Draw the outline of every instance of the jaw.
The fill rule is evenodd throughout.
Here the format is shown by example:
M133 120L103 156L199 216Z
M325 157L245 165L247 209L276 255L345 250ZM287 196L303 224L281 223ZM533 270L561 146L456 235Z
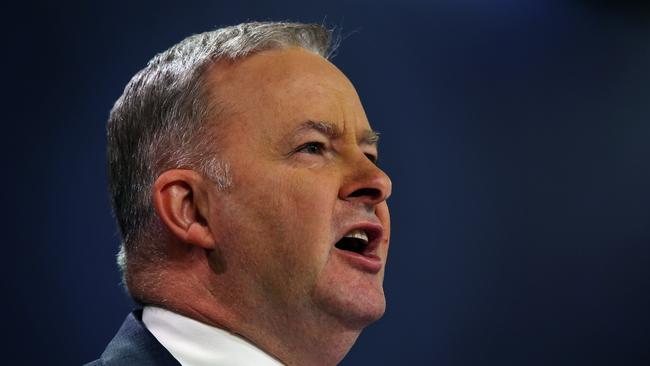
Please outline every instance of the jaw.
M383 269L378 273L371 274L360 270L350 265L346 260L338 257L333 249L314 286L309 294L309 300L303 303L295 313L288 315L278 327L287 327L292 328L270 339L278 343L273 347L281 352L275 355L287 365L336 365L342 360L352 347L364 328L380 318L385 312L385 300L383 288ZM290 319L288 325L286 319ZM287 349L287 345L293 346Z

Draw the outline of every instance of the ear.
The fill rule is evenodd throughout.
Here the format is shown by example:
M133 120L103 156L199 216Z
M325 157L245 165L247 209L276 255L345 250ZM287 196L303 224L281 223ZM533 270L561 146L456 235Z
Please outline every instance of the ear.
M182 242L208 249L215 249L215 239L209 227L207 218L209 213L208 193L204 189L204 178L194 171L183 169L173 169L164 172L157 178L153 186L152 198L154 207L161 220L168 230Z

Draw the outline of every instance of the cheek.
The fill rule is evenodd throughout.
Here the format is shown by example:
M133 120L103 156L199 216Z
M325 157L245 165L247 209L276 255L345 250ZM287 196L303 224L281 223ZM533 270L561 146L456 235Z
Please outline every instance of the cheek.
M319 273L327 260L333 241L332 216L337 194L326 181L307 174L303 171L297 172L287 169L274 169L255 176L248 175L243 179L235 180L235 189L232 193L232 213L228 219L237 230L233 230L229 236L240 248L235 250L246 251L250 257L241 259L249 262L253 260L257 263L248 263L267 268L267 276L283 278L293 277L299 274L308 278Z
M275 188L273 194L272 205L274 209L275 220L282 222L288 241L294 244L304 257L315 256L321 256L329 251L329 247L334 236L333 229L333 213L336 200L336 193L331 192L330 186L324 181L298 174L286 176L275 182Z

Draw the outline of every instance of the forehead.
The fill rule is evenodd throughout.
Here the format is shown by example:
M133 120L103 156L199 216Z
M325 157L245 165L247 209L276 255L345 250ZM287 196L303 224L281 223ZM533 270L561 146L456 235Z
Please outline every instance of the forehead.
M349 130L360 131L369 129L368 121L356 91L351 83L340 70L320 56L299 48L290 48L263 52L235 61L222 61L216 64L210 72L208 78L211 97L223 106L225 113L239 125L271 133L275 130L290 128L306 121L327 121L336 125L343 131Z

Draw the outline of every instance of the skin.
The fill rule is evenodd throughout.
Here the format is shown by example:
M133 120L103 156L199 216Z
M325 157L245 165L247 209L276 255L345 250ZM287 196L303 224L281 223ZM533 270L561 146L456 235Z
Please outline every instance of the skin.
M171 170L162 174L154 184L153 198L157 213L170 235L167 247L169 262L161 272L162 287L148 297L162 299L160 305L204 322L238 333L287 365L335 365L345 356L363 328L384 315L385 301L382 284L389 243L390 223L386 201L391 191L390 179L375 163L377 149L369 123L353 85L336 67L320 56L297 47L261 52L234 62L218 62L207 74L212 99L224 107L218 126L220 158L230 164L233 186L226 191L219 191L214 183L192 170ZM376 272L359 266L334 245L352 225L369 224L383 228L376 253L381 262L381 269Z

